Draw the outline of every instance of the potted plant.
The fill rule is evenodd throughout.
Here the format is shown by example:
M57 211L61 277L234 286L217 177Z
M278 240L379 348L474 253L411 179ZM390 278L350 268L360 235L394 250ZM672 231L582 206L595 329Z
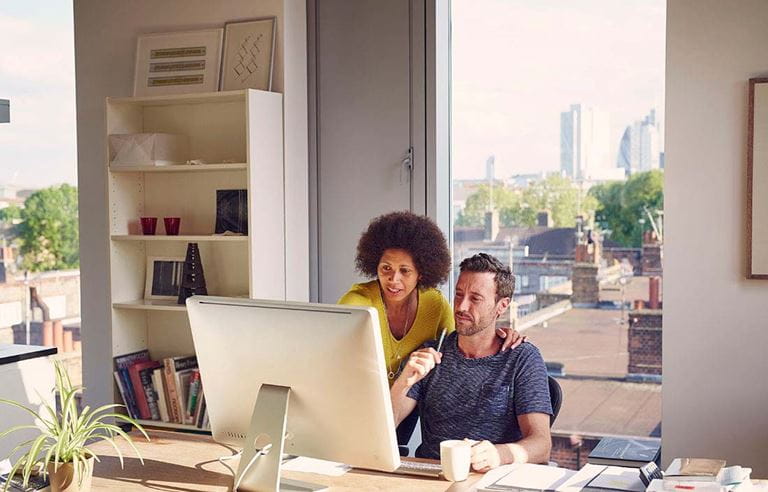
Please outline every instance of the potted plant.
M79 413L75 396L82 387L73 385L61 363L54 362L55 380L59 413L46 402L40 413L17 402L0 398L0 402L22 409L36 418L34 424L15 426L0 433L0 438L23 429L36 429L40 434L17 445L10 454L11 458L16 452L24 452L14 464L2 492L7 492L10 485L10 478L18 473L22 474L24 487L28 484L31 475L35 472L43 476L49 475L52 492L85 492L90 490L94 461L99 461L98 456L87 446L98 441L108 441L115 450L122 466L124 457L114 441L121 437L133 448L143 465L143 460L128 434L108 419L112 419L133 425L149 440L146 431L132 418L114 411L115 407L124 407L117 404L104 405L94 410L87 406Z

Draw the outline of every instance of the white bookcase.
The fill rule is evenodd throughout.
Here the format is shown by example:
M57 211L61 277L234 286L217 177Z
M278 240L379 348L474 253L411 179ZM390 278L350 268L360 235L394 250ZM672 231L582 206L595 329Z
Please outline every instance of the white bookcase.
M155 132L188 135L190 158L203 160L209 164L122 168L108 169L110 290L111 308L112 355L116 356L147 348L154 359L193 353L194 349L185 307L173 301L145 301L144 294L147 257L153 256L184 256L189 242L198 243L209 295L238 296L265 299L286 299L286 259L284 162L283 157L283 103L281 94L254 90L242 90L177 96L114 98L106 99L106 117L105 156L108 135ZM216 191L222 189L248 189L248 236L215 236ZM142 215L158 217L157 236L142 236L139 219ZM180 236L164 236L163 217L181 216ZM180 428L195 427L151 421L146 423L157 427ZM122 402L119 393L115 390L115 401Z

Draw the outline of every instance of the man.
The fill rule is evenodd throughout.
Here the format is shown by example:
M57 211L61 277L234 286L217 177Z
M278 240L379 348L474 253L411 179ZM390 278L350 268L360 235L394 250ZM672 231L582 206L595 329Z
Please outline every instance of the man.
M549 459L551 447L549 424L552 411L545 365L538 349L528 342L512 350L500 351L502 340L495 333L495 321L508 309L514 289L514 277L508 267L492 256L481 253L462 261L454 301L455 332L446 337L439 353L432 346L413 352L402 372L391 388L391 396L396 425L418 405L422 426L422 444L416 452L416 456L438 459L440 442L447 439L469 439L475 442L472 448L472 469L484 472L501 465L516 462L544 463Z

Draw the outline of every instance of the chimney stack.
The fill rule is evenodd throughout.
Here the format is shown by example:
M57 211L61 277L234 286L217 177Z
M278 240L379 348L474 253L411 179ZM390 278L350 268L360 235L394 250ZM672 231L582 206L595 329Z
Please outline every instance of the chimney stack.
M545 210L538 212L537 217L537 226L545 227L549 228L553 227L553 223L550 211Z
M499 231L499 216L498 211L494 210L495 211L489 211L485 213L485 226L484 239L487 241L494 241L498 235Z

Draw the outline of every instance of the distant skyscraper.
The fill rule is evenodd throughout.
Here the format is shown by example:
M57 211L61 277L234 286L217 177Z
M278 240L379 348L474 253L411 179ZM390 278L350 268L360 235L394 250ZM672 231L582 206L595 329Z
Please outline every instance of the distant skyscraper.
M634 172L645 171L662 168L661 159L662 153L660 147L660 131L654 108L642 120L638 120L626 128L622 137L617 158L617 167L625 169L626 174L630 174Z
M488 158L486 162L486 180L491 181L495 180L495 156L491 154Z
M613 174L609 156L609 116L596 108L584 107L580 104L573 104L568 111L561 113L560 138L561 171L566 175L575 179L604 179Z

